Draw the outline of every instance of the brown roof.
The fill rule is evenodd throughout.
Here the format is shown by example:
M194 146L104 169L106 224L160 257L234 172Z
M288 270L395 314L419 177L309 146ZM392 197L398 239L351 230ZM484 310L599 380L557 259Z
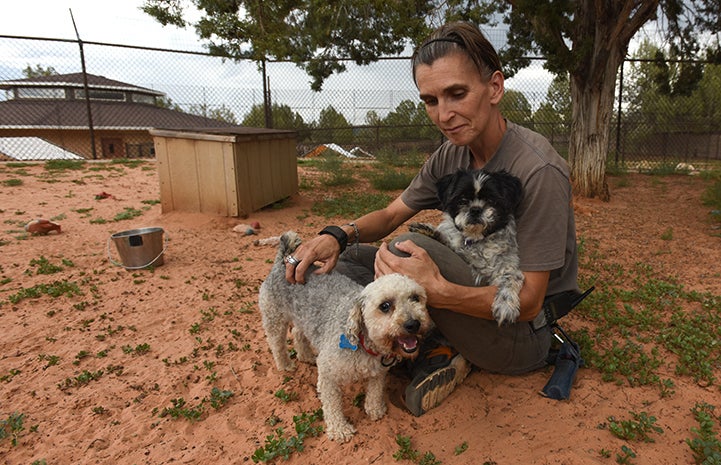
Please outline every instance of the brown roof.
M230 123L147 104L103 101L91 101L91 110L94 129L133 130L161 127L178 129L193 128L205 128L234 127ZM44 128L49 129L84 129L89 126L85 101L61 100L10 100L0 102L0 129Z
M71 74L54 75L12 80L0 81L0 89L10 89L16 87L66 87L79 88L84 86L83 73L69 73ZM111 79L101 76L87 74L88 86L94 89L112 89L117 90L141 92L159 96L165 95L164 93L154 90Z

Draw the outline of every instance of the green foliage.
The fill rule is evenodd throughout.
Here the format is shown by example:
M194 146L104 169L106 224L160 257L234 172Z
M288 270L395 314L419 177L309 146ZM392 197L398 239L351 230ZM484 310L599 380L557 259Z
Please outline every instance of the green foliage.
M426 452L421 455L419 451L412 448L411 438L399 435L396 436L396 442L399 446L399 450L393 454L393 458L397 461L404 460L408 460L421 465L440 465L442 462L436 459L435 455L430 452Z
M304 448L304 442L307 437L317 437L323 430L322 426L314 424L323 420L322 410L320 409L310 414L304 412L298 416L294 416L293 420L295 427L296 436L287 437L284 428L277 428L274 433L267 436L263 447L257 449L251 457L254 463L265 462L270 462L277 458L283 458L287 460L293 452L302 452Z
M380 191L392 191L405 189L409 184L416 174L406 171L386 170L376 171L370 175L370 181L373 188Z
M318 160L316 165L322 174L321 180L322 184L328 187L345 186L352 184L356 181L355 180L352 175L351 170L347 169L347 166L342 158L328 151L326 151Z
M383 208L389 204L393 197L386 194L366 193L342 193L335 197L324 199L313 204L311 209L314 214L320 215L326 218L336 217L349 218L357 218L365 214L378 209Z
M143 211L130 207L125 207L123 211L115 215L113 219L115 222L127 220L135 218L142 215Z
M5 420L0 421L0 440L9 437L11 438L11 442L13 446L17 446L17 441L20 434L24 429L23 422L24 418L24 414L13 413Z
M656 421L656 417L650 416L645 412L638 413L630 412L633 420L624 420L618 421L613 417L608 418L610 432L619 438L629 441L655 442L653 438L648 434L653 433L663 434L663 429L655 425Z
M63 267L58 265L52 264L46 257L42 256L38 259L32 259L30 262L30 266L36 268L35 274L52 274L57 273L63 270ZM65 260L62 262L68 266L74 266L71 261Z
M81 170L85 168L86 162L83 160L49 160L44 163L45 169L49 171Z
M10 178L12 179L7 179L2 181L2 185L6 187L17 187L23 185L23 181L22 179L14 178Z
M60 281L55 281L49 284L42 283L29 288L23 288L18 292L9 296L8 299L11 303L16 304L25 299L33 299L38 298L45 294L54 298L64 295L68 297L78 296L83 294L78 285L74 282Z
M191 114L202 116L207 118L232 124L237 124L237 118L231 109L222 104L219 106L211 107L207 104L203 103L204 104L194 104L190 105L187 112Z
M213 409L218 410L224 406L234 394L232 391L222 390L216 387L212 387L209 397L203 397L197 405L193 406L189 406L183 398L171 399L172 407L165 407L159 414L160 418L168 416L174 419L182 418L192 422L200 420L206 412L205 405L209 403Z
M701 465L717 465L721 464L721 442L718 437L718 428L721 423L721 418L714 413L715 407L704 402L697 403L692 410L693 415L700 427L690 429L695 436L695 438L685 440L693 453L695 463Z
M594 324L592 332L582 328L570 333L581 346L587 366L598 369L606 381L635 386L646 385L658 387L662 396L673 395L674 381L660 378L659 371L662 366L675 365L676 374L691 377L697 382L709 385L717 382L718 368L721 364L721 346L717 342L721 337L721 296L687 291L671 277L659 276L648 264L637 264L627 268L595 254L596 247L583 237L579 239L579 263L581 271L579 282L582 287L594 282L597 288L576 311Z

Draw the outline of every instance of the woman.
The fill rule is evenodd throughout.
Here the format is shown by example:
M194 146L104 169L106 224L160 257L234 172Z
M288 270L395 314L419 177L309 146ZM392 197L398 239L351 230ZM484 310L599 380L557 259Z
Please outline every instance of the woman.
M362 283L370 282L374 277L390 273L401 273L414 279L426 289L430 314L442 335L413 368L413 379L405 393L406 406L417 416L440 403L467 374L471 365L496 373L520 374L545 366L551 339L551 331L539 329L543 324L541 309L546 296L577 289L577 253L571 189L568 166L544 137L504 119L498 108L504 93L504 78L497 52L479 30L469 23L457 22L444 25L432 33L415 52L412 61L413 77L430 118L448 140L432 155L405 191L385 208L370 213L349 224L327 227L316 237L304 243L289 259L285 273L289 282L304 283L304 274L312 263L321 263L317 273L326 273L335 268ZM520 294L520 316L516 323L499 327L491 314L491 305L497 289L493 286L474 287L469 267L460 257L438 242L417 234L406 234L379 248L357 245L383 239L422 210L440 208L435 186L436 180L459 169L505 170L519 178L523 184L524 198L517 212L517 236L524 281ZM349 242L355 245L341 255Z

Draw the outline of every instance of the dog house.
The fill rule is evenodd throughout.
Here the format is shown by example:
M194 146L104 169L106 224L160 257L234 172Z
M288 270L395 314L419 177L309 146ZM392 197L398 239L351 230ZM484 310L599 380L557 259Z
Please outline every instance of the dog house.
M296 133L291 131L241 127L187 130L150 129L153 138L160 182L162 212L178 211L201 212L242 218L252 212L297 193L298 187L296 145Z

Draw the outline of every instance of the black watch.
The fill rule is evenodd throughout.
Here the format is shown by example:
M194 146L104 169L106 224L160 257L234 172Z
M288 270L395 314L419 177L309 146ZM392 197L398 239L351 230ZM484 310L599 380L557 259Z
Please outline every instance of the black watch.
M341 228L337 226L327 226L317 234L322 235L330 235L334 237L338 243L340 247L340 253L344 252L347 246L348 240L348 236L346 232Z

